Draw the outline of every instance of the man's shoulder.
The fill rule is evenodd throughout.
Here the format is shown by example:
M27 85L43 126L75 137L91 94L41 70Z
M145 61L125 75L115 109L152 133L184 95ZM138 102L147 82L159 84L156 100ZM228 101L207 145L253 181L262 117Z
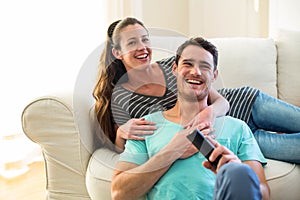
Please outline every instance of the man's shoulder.
M251 131L247 124L243 121L239 119L228 116L223 116L225 117L220 117L216 118L216 121L214 126L216 133L216 135L222 135L223 137L234 138L238 137L237 138L248 135L252 135Z
M235 118L231 116L230 116L226 115L228 116L217 117L220 118L224 118L224 120L227 120L231 122L238 123L246 123L242 120L237 118Z
M220 123L224 125L237 126L243 126L247 125L244 121L230 116L220 116L222 117L218 117L216 118L216 122Z

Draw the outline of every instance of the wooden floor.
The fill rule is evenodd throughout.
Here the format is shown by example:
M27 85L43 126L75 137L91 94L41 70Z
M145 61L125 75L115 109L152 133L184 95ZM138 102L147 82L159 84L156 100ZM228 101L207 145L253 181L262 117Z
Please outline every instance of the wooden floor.
M29 165L30 169L24 174L19 176L19 177L8 179L6 179L0 176L0 200L42 200L46 199L46 191L45 187L46 183L45 178L45 173L44 162L36 162Z

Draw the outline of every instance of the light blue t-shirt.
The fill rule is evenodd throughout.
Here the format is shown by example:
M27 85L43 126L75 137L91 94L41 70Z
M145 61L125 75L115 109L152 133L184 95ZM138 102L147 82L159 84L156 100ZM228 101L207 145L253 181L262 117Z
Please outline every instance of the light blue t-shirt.
M212 199L216 176L213 172L203 167L202 163L206 158L199 152L188 158L176 161L147 194L147 199L176 199L185 200ZM267 163L266 162L252 133L248 126L243 121L227 116L217 118L214 127L216 131L212 134L216 135L216 139L220 144L225 146L238 156L240 160L257 160L264 164ZM162 149L173 137L175 133L183 129L182 125L174 123L165 119L161 112L158 112L145 116L145 119L156 123L157 129L153 135L146 136L144 141L132 140L128 140L126 143L125 150L120 157L120 161L131 162L140 165L144 163Z

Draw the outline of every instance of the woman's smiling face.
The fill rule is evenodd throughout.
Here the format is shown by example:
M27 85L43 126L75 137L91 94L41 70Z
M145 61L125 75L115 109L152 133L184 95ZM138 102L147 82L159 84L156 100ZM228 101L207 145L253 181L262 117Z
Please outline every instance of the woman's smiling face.
M147 31L144 27L139 24L135 24L133 25L128 25L127 27L123 28L120 34L120 49L115 49L116 53L114 53L115 56L123 62L127 70L141 66L144 66L150 64L152 55L152 51L148 32Z

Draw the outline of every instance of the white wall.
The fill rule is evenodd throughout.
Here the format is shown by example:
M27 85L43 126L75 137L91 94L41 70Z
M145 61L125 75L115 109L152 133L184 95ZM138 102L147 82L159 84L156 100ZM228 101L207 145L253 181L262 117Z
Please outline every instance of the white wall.
M300 31L300 1L298 0L270 0L270 22L269 27L270 33L270 37L277 38L280 30L281 29L291 30L296 31Z
M1 23L0 52L1 56L0 63L0 89L1 93L0 114L0 136L21 133L21 113L25 105L38 96L58 91L69 90L73 88L76 77L81 65L89 54L99 45L104 41L106 22L106 9L105 1L93 0L86 1L72 0L53 0L49 1L43 0L10 0L10 1L0 1L0 17Z
M145 0L141 1L137 0L111 0L112 7L116 8L117 1L119 6L122 5L121 14L123 17L128 15L137 17L143 21L147 27L160 27L174 30L187 36L198 36L200 35L208 38L217 37L268 37L268 18L269 14L268 10L269 0L225 0L223 1L217 0Z
M268 33L268 0L228 0L224 1L216 0L189 0L189 21L190 35L194 36L199 35L210 38L215 37L266 37Z

